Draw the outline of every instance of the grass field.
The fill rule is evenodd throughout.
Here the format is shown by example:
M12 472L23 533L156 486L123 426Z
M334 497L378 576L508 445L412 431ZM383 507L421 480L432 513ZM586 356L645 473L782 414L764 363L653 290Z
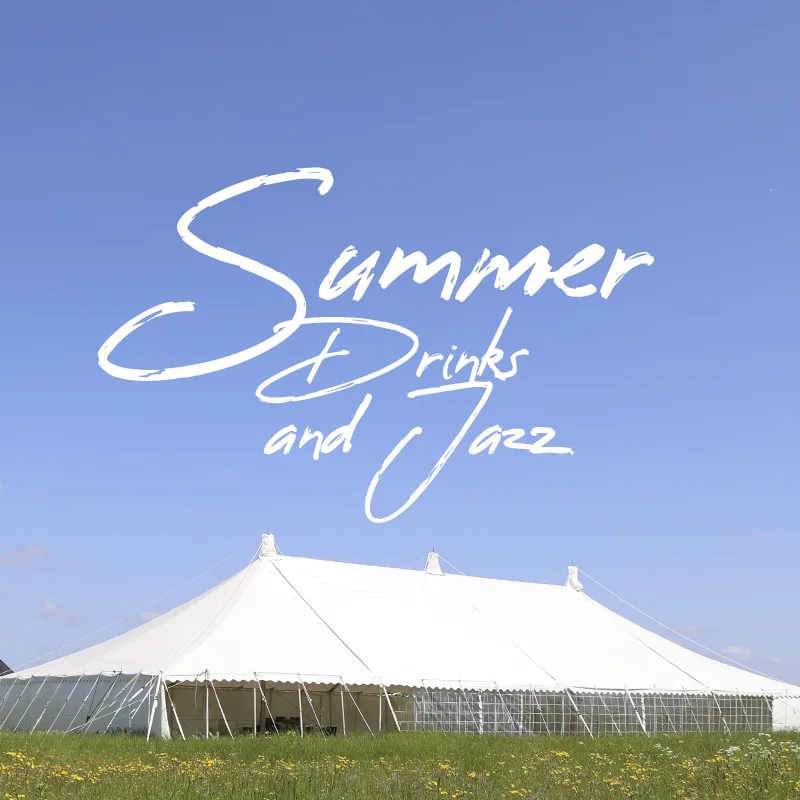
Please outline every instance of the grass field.
M213 798L217 800L279 800L301 798L370 800L420 798L617 798L770 798L800 798L800 734L722 735L580 738L526 738L411 733L405 734L324 738L288 736L160 742L137 737L22 734L0 734L0 800L54 800L100 798L104 800L165 800L169 798Z

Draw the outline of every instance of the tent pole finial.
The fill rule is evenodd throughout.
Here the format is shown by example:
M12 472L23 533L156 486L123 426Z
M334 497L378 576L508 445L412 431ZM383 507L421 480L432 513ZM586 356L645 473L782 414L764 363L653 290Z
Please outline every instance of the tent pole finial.
M427 557L426 565L424 570L427 574L440 576L444 574L439 563L439 555L433 550Z
M262 559L272 560L276 560L278 556L275 544L275 536L271 533L262 534L261 541L261 545L259 557Z
M568 577L565 585L576 591L582 591L583 586L579 579L577 567L570 565L568 568Z

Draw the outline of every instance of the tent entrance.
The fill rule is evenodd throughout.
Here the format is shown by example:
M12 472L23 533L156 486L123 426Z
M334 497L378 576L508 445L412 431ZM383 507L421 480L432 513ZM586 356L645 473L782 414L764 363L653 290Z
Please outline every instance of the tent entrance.
M400 730L410 727L408 722L402 724L397 711L414 708L409 695L390 694L383 686L352 687L345 685L276 684L266 681L255 681L233 685L208 680L200 682L167 685L169 726L173 736L226 736L270 734L292 732L302 736L311 735L333 736L359 732L376 733L389 730Z

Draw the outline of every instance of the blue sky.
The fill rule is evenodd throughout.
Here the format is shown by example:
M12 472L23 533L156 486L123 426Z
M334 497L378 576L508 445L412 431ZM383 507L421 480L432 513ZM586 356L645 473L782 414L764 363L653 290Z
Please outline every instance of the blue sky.
M522 580L563 581L571 561L655 618L770 674L800 682L800 647L786 625L799 611L793 569L798 560L798 278L795 234L798 215L797 6L793 3L628 3L374 4L142 3L119 11L113 4L19 4L6 12L0 38L3 81L0 334L0 656L15 667L113 622L235 554L232 558L150 608L162 612L244 565L269 527L286 553L419 568L432 545L463 572ZM166 367L217 358L261 340L292 311L285 294L261 279L193 252L176 234L177 218L201 199L240 180L301 167L327 167L336 181L324 198L306 181L251 192L204 213L191 228L198 236L279 269L300 284L312 315L357 315L399 323L419 335L421 350L483 352L508 306L513 308L503 345L531 350L515 378L497 386L473 429L549 426L574 456L535 456L516 450L471 457L463 444L419 501L394 521L376 526L363 513L367 485L389 451L416 424L425 431L392 468L375 499L382 514L397 507L429 471L475 403L469 393L411 400L416 359L378 381L324 399L280 406L258 403L254 390L267 376L319 352L331 328L303 328L278 348L236 368L188 380L142 383L114 379L97 367L97 349L123 322L162 302L192 300L197 311L151 322L123 343L113 357L123 365ZM583 274L599 286L615 251L652 253L656 262L627 275L609 297L568 298L550 283L530 298L516 284L502 293L484 284L464 303L442 301L439 278L418 286L407 276L382 290L375 281L361 301L319 299L318 284L344 247L381 252L378 274L396 247L436 256L455 249L469 269L485 248L515 260L543 244L559 265L593 242L608 250L602 262ZM285 424L330 431L349 420L367 389L374 397L348 453L263 455L265 441ZM376 368L402 350L391 335L345 329L336 344L352 355L319 371L330 384ZM586 579L586 590L619 611L630 611ZM102 634L130 627L136 615Z

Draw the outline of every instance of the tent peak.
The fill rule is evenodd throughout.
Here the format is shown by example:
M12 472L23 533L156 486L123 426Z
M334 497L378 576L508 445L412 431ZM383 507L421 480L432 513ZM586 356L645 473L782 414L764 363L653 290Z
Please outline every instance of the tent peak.
M568 568L568 577L565 585L570 588L576 591L582 591L583 586L578 577L578 567L570 565Z
M441 576L444 575L439 562L439 555L435 551L428 554L424 571L428 574Z
M273 534L269 533L265 534L262 534L259 558L273 561L279 559L275 544L275 538Z

